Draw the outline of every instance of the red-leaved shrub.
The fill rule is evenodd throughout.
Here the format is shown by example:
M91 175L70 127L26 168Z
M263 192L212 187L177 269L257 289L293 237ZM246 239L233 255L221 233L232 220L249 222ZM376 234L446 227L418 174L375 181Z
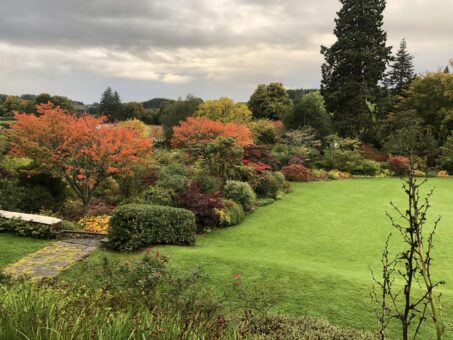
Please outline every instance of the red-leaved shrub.
M308 168L301 164L291 164L282 168L282 172L287 180L289 181L296 182L307 182L311 180L310 172Z
M396 174L399 175L405 175L409 173L410 167L410 159L404 156L391 156L393 157L389 157L388 161L390 169Z
M388 154L375 148L368 144L362 144L359 150L363 157L367 159L373 160L379 162L384 162L388 160L389 156Z
M215 226L219 224L220 218L214 209L221 209L224 207L221 201L222 197L221 192L203 192L201 191L198 183L195 182L190 185L186 186L185 190L177 195L175 199L175 202L178 207L187 209L193 212L196 218L198 232L203 232L208 226Z

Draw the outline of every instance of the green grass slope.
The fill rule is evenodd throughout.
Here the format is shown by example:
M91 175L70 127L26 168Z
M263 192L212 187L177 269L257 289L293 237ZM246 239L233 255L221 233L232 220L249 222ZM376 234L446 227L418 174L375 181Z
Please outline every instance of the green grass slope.
M17 236L7 233L0 233L0 267L1 267L14 262L27 255L37 251L41 248L48 244L49 241Z
M244 283L265 286L276 292L285 293L273 309L279 312L288 312L325 318L335 324L361 329L375 329L376 323L370 297L372 282L369 267L373 267L376 272L380 273L380 258L385 241L389 233L393 232L393 247L397 246L400 237L392 228L385 215L386 211L392 212L390 201L404 207L405 200L399 179L366 179L355 180L294 184L292 193L270 206L261 208L252 214L239 226L215 231L198 238L196 247L161 247L161 251L171 257L170 265L182 268L202 267L209 275L209 284L221 291L226 286L231 284L234 274L239 273ZM453 306L453 179L430 179L424 188L437 187L432 200L431 220L439 215L443 217L435 241L433 273L448 282L442 289L447 322L453 321L453 315L450 311ZM64 275L68 277L80 277L76 269ZM101 253L91 259L98 262Z

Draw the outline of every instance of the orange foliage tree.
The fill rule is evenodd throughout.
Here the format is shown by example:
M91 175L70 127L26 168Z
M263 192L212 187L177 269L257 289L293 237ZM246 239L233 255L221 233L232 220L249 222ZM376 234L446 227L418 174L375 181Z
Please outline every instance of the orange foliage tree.
M145 155L151 151L151 141L139 135L135 130L112 125L105 124L106 117L94 117L86 113L79 116L66 113L60 108L49 103L36 106L39 116L15 113L16 121L8 133L12 148L10 152L14 155L28 157L34 161L36 165L51 172L56 176L64 178L76 194L82 201L85 208L88 206L98 186L106 179L115 174L132 175L132 167L142 162Z
M236 123L223 123L219 121L215 121L204 118L199 118L189 117L186 121L181 122L179 126L174 127L174 132L172 140L172 146L177 147L187 147L199 144L206 144L214 141L219 137L227 138L232 137L238 145L244 146L253 144L252 135L249 129L244 125Z

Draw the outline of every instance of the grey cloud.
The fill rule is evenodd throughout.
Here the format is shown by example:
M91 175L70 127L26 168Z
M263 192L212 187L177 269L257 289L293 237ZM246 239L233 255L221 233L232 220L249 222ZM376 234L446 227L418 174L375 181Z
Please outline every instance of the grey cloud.
M321 57L318 50L321 44L330 44L333 40L332 32L336 12L340 7L340 2L333 0L59 0L0 0L0 47L0 92L14 93L50 91L89 101L96 100L105 86L111 84L116 86L125 99L145 99L152 96L178 96L190 92L206 98L225 95L244 101L258 82L281 81L291 87L314 87L319 85ZM453 56L450 16L453 11L453 1L447 0L388 0L385 22L390 44L397 46L401 38L406 37L411 51L415 56L418 71L434 70Z

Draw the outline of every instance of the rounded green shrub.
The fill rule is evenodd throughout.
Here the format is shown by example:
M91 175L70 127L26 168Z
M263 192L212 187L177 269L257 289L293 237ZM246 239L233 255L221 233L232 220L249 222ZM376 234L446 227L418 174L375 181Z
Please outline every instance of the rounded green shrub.
M289 192L290 188L288 183L285 179L284 175L280 172L265 172L259 176L254 185L255 191L260 198L264 198L279 199Z
M256 194L248 183L244 182L234 181L227 181L224 187L224 198L232 200L238 203L242 206L245 211L250 211L256 203Z
M148 188L142 192L141 197L143 199L144 203L153 205L172 206L174 205L174 198L176 194L172 189L168 189L158 186L153 186Z
M196 227L195 217L193 213L185 209L162 206L141 204L130 204L118 207L112 214L109 224L110 227L108 236L110 246L115 249L125 251L137 249L148 245L157 244L192 245L195 243Z
M220 210L218 212L220 216L220 226L224 227L233 226L238 224L242 222L245 217L245 213L243 207L239 204L232 200L223 200L222 202L224 207Z

